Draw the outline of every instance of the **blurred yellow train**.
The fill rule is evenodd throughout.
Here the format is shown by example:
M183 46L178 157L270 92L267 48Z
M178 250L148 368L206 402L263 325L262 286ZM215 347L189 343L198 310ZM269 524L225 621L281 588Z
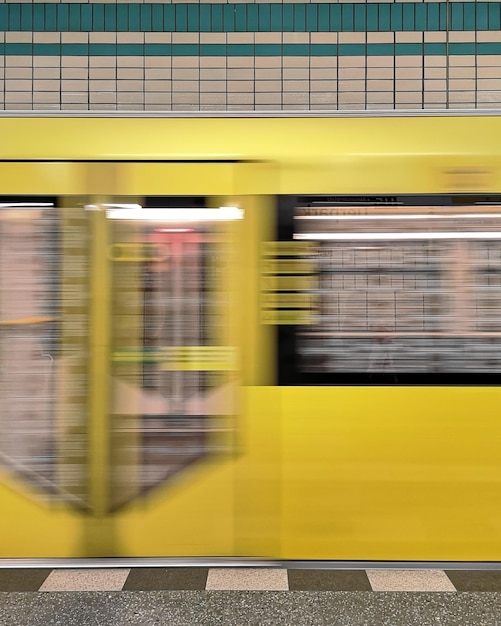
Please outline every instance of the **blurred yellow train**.
M243 557L283 560L373 561L501 561L501 143L501 119L496 115L194 117L184 116L82 116L2 116L0 122L0 558L139 557Z

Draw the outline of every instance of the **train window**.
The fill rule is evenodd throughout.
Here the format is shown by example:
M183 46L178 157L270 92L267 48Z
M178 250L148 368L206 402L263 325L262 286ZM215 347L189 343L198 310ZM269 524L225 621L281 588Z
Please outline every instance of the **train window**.
M83 208L58 208L56 198L4 198L0 199L0 458L2 465L36 487L36 491L71 502L79 508L87 508L87 449L85 443L88 392L87 388L88 334L87 312L88 296L88 234L87 217Z
M227 449L225 435L230 433L227 416L233 412L234 382L228 380L228 372L233 368L231 349L225 342L228 300L222 273L225 263L226 243L221 232L219 215L211 216L214 211L222 213L219 209L207 209L196 203L179 207L179 199L164 198L141 210L145 220L129 220L127 211L117 219L110 220L113 234L113 379L114 397L112 410L113 448L113 507L119 507L134 497L168 481L186 467L209 454Z
M16 469L39 485L53 482L55 466L50 454L53 425L52 415L54 407L53 360L54 303L57 296L54 262L57 257L54 253L55 225L53 206L35 206L33 199L29 204L17 200L3 203L0 219L0 395L2 434L0 438L0 450L8 467Z
M415 205L404 200L400 202L344 205L296 206L289 210L292 226L289 235L294 241L310 241L317 276L316 295L317 307L310 324L280 330L282 347L294 342L294 371L290 365L283 384L489 384L501 383L501 206L486 205L454 206L452 202Z

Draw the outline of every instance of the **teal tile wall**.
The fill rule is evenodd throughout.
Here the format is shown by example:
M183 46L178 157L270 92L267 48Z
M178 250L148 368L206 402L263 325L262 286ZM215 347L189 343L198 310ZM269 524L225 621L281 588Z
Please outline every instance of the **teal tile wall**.
M288 57L311 56L415 56L472 55L501 55L501 42L471 43L417 43L329 44L134 44L130 43L118 44L89 44L69 43L65 44L43 43L34 44L26 43L10 43L0 44L0 55L33 56L150 56L223 57L262 56L266 57L281 56Z
M318 0L311 2L291 0L271 2L258 0L169 0L165 3L153 0L27 1L0 0L0 109L105 110L325 110L340 109L501 108L501 2L426 1Z
M501 30L501 2L406 2L396 3L284 4L280 3L238 4L179 4L35 3L12 3L0 4L0 30L22 32L259 32L329 32L454 31Z

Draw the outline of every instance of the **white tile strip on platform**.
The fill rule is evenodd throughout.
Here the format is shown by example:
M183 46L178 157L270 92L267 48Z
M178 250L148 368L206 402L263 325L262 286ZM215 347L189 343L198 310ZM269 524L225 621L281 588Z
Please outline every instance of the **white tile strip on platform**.
M206 590L235 590L276 591L288 591L288 585L287 570L283 569L243 568L215 568L209 570L207 582L206 586Z
M130 569L67 569L53 570L41 586L39 590L48 592L59 591L121 591L129 574Z
M367 570L367 575L374 591L421 591L425 592L434 591L457 591L445 572L438 570Z

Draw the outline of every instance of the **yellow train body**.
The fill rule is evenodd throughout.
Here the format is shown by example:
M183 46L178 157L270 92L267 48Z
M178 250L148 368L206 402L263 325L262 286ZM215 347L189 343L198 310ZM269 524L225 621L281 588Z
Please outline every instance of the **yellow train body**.
M501 194L501 117L417 117L309 118L118 118L80 117L0 118L0 195L11 198L53 196L63 199L61 206L141 203L144 197L204 196L216 207L238 207L245 212L243 219L222 229L230 251L219 277L221 293L227 294L222 345L237 349L238 371L225 366L236 385L230 439L225 451L190 464L172 481L113 509L115 483L110 477L126 465L141 467L132 432L124 458L119 458L110 406L116 401L110 384L112 366L113 309L115 270L108 251L117 241L102 211L84 211L89 269L87 412L84 432L88 503L82 510L63 498L51 497L4 462L0 471L0 558L96 557L249 557L288 560L413 561L501 561L501 457L499 453L501 387L494 385L278 385L275 371L277 326L261 320L262 245L277 240L274 216L276 195L382 195ZM66 457L64 411L59 411L61 426L55 429L56 459ZM118 478L119 490L126 492L125 480ZM211 371L217 370L217 358L212 355ZM63 254L73 254L68 240ZM63 463L55 473L69 470ZM9 322L2 311L0 324Z

